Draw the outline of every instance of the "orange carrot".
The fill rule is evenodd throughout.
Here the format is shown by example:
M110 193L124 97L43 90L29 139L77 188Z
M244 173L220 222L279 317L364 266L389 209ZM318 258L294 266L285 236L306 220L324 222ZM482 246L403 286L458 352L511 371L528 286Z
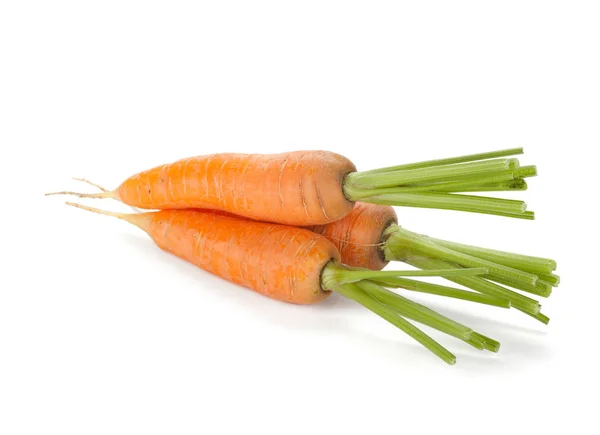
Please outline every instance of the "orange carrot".
M318 302L329 296L331 292L321 289L320 275L327 262L339 260L340 256L334 245L325 238L311 232L293 227L239 219L216 212L188 210L164 210L164 211L130 214L113 214L135 225L146 232L160 248L223 278L249 288L274 299L297 304L310 304ZM90 209L84 206L72 204L80 208Z
M334 245L324 237L306 229L242 219L219 212L194 210L170 210L132 214L114 213L72 203L67 204L97 213L116 217L132 223L147 233L159 247L208 271L233 282L245 286L274 299L299 304L312 304L322 301L334 291L358 302L407 333L448 363L454 363L456 357L405 319L409 318L454 336L477 348L497 351L499 345L496 341L482 335L427 308L413 302L378 285L376 280L402 276L471 276L486 273L485 269L479 268L456 270L428 271L372 271L348 267L339 263L340 255Z
M411 232L397 225L396 214L391 207L371 204L357 203L351 213L341 220L322 226L306 227L332 240L340 252L342 262L352 266L380 270L390 261L402 261L423 269L434 269L464 267L486 267L490 273L484 277L447 277L447 279L487 295L506 299L517 309L544 323L548 323L549 319L539 312L540 306L537 301L504 287L508 286L544 297L549 297L552 287L558 285L560 278L552 273L556 267L556 263L552 260L481 248L432 238ZM481 302L481 295L464 293L464 299ZM392 278L385 282L388 286L404 282L398 278Z
M326 225L305 227L330 239L340 252L342 260L345 264L356 267L363 267L373 270L382 270L388 263L381 248L384 242L383 235L384 230L390 225L399 222L393 207L388 206L357 202L351 212L340 220Z
M526 205L520 201L456 194L456 192L469 192L497 190L523 190L525 186L523 178L535 175L535 167L520 167L516 159L495 158L522 153L522 148L433 161L417 163L357 173L355 165L344 157L328 151L300 151L272 155L218 154L188 158L141 172L127 179L115 190L93 194L70 192L55 192L91 198L112 198L142 209L186 209L193 208L219 210L254 219L301 226L326 224L341 219L351 211L356 201L396 205L460 210L531 219L534 214L525 211Z

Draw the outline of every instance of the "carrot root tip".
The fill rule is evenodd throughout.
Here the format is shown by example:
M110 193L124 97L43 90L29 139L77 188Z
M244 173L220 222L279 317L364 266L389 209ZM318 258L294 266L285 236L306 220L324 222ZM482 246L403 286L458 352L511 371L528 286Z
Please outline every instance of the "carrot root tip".
M99 185L84 178L72 177L73 180L85 183L92 186L97 188L103 192L108 192L109 190Z
M77 203L67 201L66 205L92 212L98 214L114 217L124 220L138 227L146 232L149 232L150 226L151 217L152 213L123 213L113 212L92 207Z
M98 193L90 194L92 193L83 193L70 191L66 191L50 192L45 194L45 196L62 195L68 195L75 196L81 198L106 199L104 198L118 199L118 193L115 189L115 191L105 191Z

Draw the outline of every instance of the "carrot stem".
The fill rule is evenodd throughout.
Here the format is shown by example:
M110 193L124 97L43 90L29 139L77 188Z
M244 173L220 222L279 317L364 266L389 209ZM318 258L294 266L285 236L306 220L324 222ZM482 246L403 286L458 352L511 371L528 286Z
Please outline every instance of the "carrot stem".
M460 252L443 246L436 243L430 238L406 230L392 223L383 234L388 236L384 250L391 250L396 258L406 256L422 256L430 258L436 258L458 264L463 267L483 267L488 269L489 277L501 279L510 283L529 285L534 286L538 279L537 275L500 264L481 258Z
M539 296L547 298L551 295L552 291L552 285L544 281L537 280L534 285L523 283L515 283L501 278L488 276L487 279L501 284L505 285Z
M479 277L464 277L456 276L447 278L449 280L482 293L506 299L510 301L512 307L519 310L532 315L536 315L540 309L540 304L535 300L527 297L494 283L488 281ZM403 259L406 263L422 269L427 269L441 267L459 267L445 261L416 256Z
M495 340L487 341L485 336L476 333L471 329L440 314L422 305L401 296L383 287L369 278L371 274L364 274L358 281L359 274L349 280L348 276L356 272L373 272L360 269L356 269L330 262L323 270L321 281L322 288L337 292L358 302L403 330L426 346L433 352L448 362L449 355L440 350L440 346L434 341L430 341L429 337L425 338L415 331L423 332L414 327L407 327L408 322L403 319L405 317L433 328L459 339L480 350L497 348L499 345Z
M526 313L524 313L535 319L546 325L550 322L550 318L542 313L540 312L536 314Z
M530 219L531 215L525 217L526 205L523 201L512 200L479 196L440 192L441 193L429 192L416 193L379 194L363 198L359 198L361 201L384 205L403 206L422 208L431 208L460 211L479 213L511 217Z
M432 161L422 162L348 174L345 179L343 189L347 198L352 201L361 201L379 204L466 211L527 219L533 219L534 215L526 210L525 202L491 197L457 194L463 192L515 190L525 190L528 186L522 179L537 175L536 166L521 166L517 159L496 158L523 153L521 148L512 149Z
M395 309L401 315L455 337L481 350L486 349L486 337L475 332L470 328L452 320L426 307L390 291L371 281L362 281L357 284L376 299L385 304ZM493 347L491 342L487 347Z
M445 286L436 284L407 279L399 277L391 277L383 279L374 279L375 282L389 288L402 288L408 290L442 296L504 308L510 308L510 301L494 296Z
M523 150L522 146L517 148L514 148L496 151L468 155L448 158L431 160L381 168L363 172L366 173L372 173L387 172L406 169L413 169L430 167L453 164L469 162L488 159L504 157L515 155L523 154Z
M507 176L505 171L495 175L491 174L482 180L474 179L470 179L458 181L437 183L433 184L418 184L378 189L364 190L359 194L366 198L372 196L397 193L429 192L434 191L440 193L473 192L494 190L499 191L506 190L526 190L527 185L523 178L513 179L511 175Z
M427 325L453 336L465 340L470 338L473 331L469 328L441 315L434 311L408 299L400 295L390 291L379 285L371 281L360 281L357 285L382 303L400 311L403 316L410 318L421 323L421 320L428 322Z
M496 159L487 161L464 163L460 164L439 166L432 168L425 168L398 170L373 174L365 174L361 172L350 173L347 181L357 187L372 188L383 188L424 182L456 180L464 179L466 177L473 177L476 179L487 176L486 174L503 171L510 176L512 172L510 169L511 160L507 159Z
M560 282L560 277L557 275L552 273L548 274L546 274L538 273L539 280L547 283L554 287L558 286Z
M337 284L331 289L342 295L357 302L395 326L402 330L447 363L451 365L455 364L456 358L453 354L418 328L399 315L394 310L383 304L362 289L356 283L349 283L345 284Z
M481 192L504 191L524 191L528 189L528 186L526 182L523 178L517 178L513 180L500 182L493 182L489 181L483 184L471 182L447 183L441 184L434 189L438 192L452 193L465 192Z
M498 352L500 348L500 343L497 341L486 336L474 332L472 336L472 337L476 337L482 340L483 340L485 349L492 352Z
M522 255L504 251L490 249L462 244L434 238L430 239L437 244L456 251L473 256L483 258L496 263L515 268L531 273L538 274L550 274L556 269L557 265L555 261L550 259L538 257ZM554 278L559 278L555 274Z
M369 279L374 280L378 279L383 280L389 278L406 276L421 277L439 277L462 276L471 276L484 275L488 272L486 268L465 268L458 269L454 268L422 270L403 270L377 271L337 266L331 263L325 267L330 274L334 276L337 283L343 283L356 282Z

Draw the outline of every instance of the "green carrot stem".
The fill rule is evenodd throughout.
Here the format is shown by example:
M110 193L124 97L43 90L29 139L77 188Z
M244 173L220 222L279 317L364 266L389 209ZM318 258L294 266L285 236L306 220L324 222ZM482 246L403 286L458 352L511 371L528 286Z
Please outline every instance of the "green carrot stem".
M391 250L397 254L408 256L413 255L439 259L455 263L465 267L484 267L488 269L488 273L490 277L497 277L510 282L527 284L533 286L538 278L536 275L513 268L445 247L437 243L431 239L406 230L396 225L390 225L385 232L388 236L385 249Z
M498 198L457 194L461 192L496 191L505 190L523 190L527 187L522 178L537 175L535 166L520 167L518 159L496 158L523 153L521 148L474 155L402 165L369 171L349 173L343 183L344 194L349 200L401 206L445 209L480 213L526 219L533 219L533 214L526 212L525 202Z
M510 308L510 303L508 300L489 295L431 283L424 282L397 277L392 277L383 279L374 279L375 282L389 288L402 288L413 291L431 294L474 302L504 308Z
M520 148L515 148L483 153L474 154L449 158L432 160L431 160L382 168L363 172L364 173L369 173L390 172L399 170L425 168L430 167L462 163L510 156L515 155L523 154L523 149L519 147Z
M491 281L492 281L515 288L520 290L546 298L550 296L552 292L552 285L546 282L538 280L534 285L523 283L516 283L500 278L487 276L486 278Z
M410 193L388 194L375 195L364 198L360 198L361 201L385 205L402 206L422 208L431 208L471 212L519 218L531 219L533 215L526 215L526 204L521 201L470 195L464 195L452 193L445 193L424 192L420 193ZM352 196L346 196L350 199L354 200Z
M537 167L533 165L529 165L531 166L524 166L516 169L513 173L514 178L524 178L537 176Z
M355 172L348 175L346 179L347 183L357 187L378 188L383 188L409 184L445 180L456 180L468 176L477 175L506 170L510 169L510 159L496 159L491 160L440 166L429 168L409 169L371 174L359 172Z
M467 340L462 340L464 341L468 344L479 350L482 350L486 349L484 340L479 337L475 335L473 335Z
M354 199L359 199L376 195L399 193L430 192L445 192L450 191L461 192L465 188L476 186L480 186L491 183L509 182L514 183L513 170L504 170L499 172L479 174L473 176L463 177L457 181L443 181L434 183L416 184L412 184L383 188L362 188L354 194Z
M486 337L473 331L469 328L415 302L404 298L370 281L363 281L357 284L376 299L394 309L401 315L455 337L480 350L494 347L486 342ZM493 342L498 343L493 340L489 339Z
M488 269L482 268L478 268L460 269L452 268L441 270L405 270L377 271L339 266L331 262L327 267L330 276L334 276L337 283L342 283L357 282L363 280L368 280L383 279L395 277L409 276L418 277L439 277L462 276L470 276L485 275Z
M527 183L524 180L519 182L509 181L496 183L478 184L465 184L459 188L455 188L451 186L441 186L436 188L436 192L443 193L463 193L486 192L518 191L524 191L528 189Z
M457 277L446 278L449 280L482 293L510 300L511 306L524 312L534 315L538 313L540 309L540 304L535 300L505 288L497 284L488 281L479 277ZM459 267L445 261L422 257L410 257L402 260L413 266L423 269L428 269L442 267ZM386 259L394 260L391 257Z
M533 314L525 312L525 314L526 314L537 320L546 325L549 323L550 319L549 317L540 312L536 314Z
M557 287L560 283L560 278L558 275L554 274L545 274L537 273L539 280L547 283L554 287Z
M544 274L550 274L555 270L557 266L555 261L550 259L538 257L522 255L504 251L490 249L474 246L433 238L431 238L432 241L441 246L469 255L480 258L537 275ZM558 278L555 274L554 277Z
M445 333L461 339L468 339L473 331L469 328L442 315L422 305L410 300L379 285L371 281L363 281L356 284L362 289L368 293L376 299L394 309L399 311L402 316L407 317L420 322L425 321L427 325L439 330Z
M399 315L392 309L378 301L354 283L338 284L331 289L342 295L355 301L400 329L417 341L447 363L453 365L456 361L456 357L450 352L426 334Z
M471 337L476 337L482 340L483 340L485 349L495 353L499 351L500 347L500 343L497 341L478 333L474 332Z
M496 191L523 191L527 190L528 186L524 179L520 178L511 180L495 182L487 180L483 183L473 182L440 183L434 189L430 186L414 186L417 188L413 190L411 186L406 187L407 191L433 191L441 193L491 192Z
M514 218L526 220L534 220L535 218L535 213L532 211L526 211L523 213L519 213L517 214L513 213L491 212L484 213L486 214L509 217Z

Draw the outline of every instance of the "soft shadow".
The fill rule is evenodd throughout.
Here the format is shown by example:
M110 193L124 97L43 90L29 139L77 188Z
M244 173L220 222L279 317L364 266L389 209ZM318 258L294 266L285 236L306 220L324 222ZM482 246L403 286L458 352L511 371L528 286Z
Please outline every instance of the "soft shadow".
M203 270L160 249L152 241L140 234L123 233L122 237L126 243L135 246L141 256L149 258L196 284L198 292L212 292L218 288L219 297L227 302L240 306L258 321L270 323L273 327L307 331L323 335L330 335L333 341L338 337L348 337L349 333L359 349L366 350L378 357L400 361L406 366L411 365L418 367L428 364L439 366L445 364L417 342L406 339L401 331L397 331L400 337L398 341L369 333L357 327L352 322L352 313L367 310L357 303L338 294L333 294L321 303L307 306L287 304L271 299L249 289L244 288ZM534 340L526 339L516 332L525 332L536 336L545 335L545 331L531 329L479 316L463 313L455 309L445 307L442 303L431 303L427 301L427 306L455 320L482 332L495 331L489 335L502 343L499 355L478 350L460 341L437 332L426 331L457 356L457 365L452 369L487 372L491 369L520 367L525 363L537 363L542 359L546 359L549 351L544 344ZM373 322L385 322L373 314ZM504 332L496 334L498 328ZM409 298L411 294L403 294Z

